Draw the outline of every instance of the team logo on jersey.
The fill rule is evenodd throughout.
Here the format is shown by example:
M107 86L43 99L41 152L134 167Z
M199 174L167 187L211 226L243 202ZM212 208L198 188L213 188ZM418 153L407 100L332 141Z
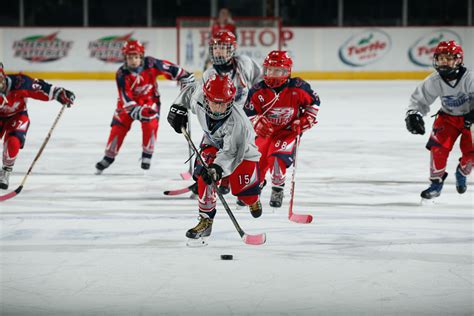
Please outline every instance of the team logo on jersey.
M283 108L274 108L270 110L268 114L266 114L266 116L271 123L275 125L285 125L289 123L292 117L294 112L294 108L285 107L281 107Z
M94 41L90 41L88 47L90 53L90 57L95 58L107 63L121 63L125 60L122 54L122 48L125 42L129 40L137 40L133 36L132 38L133 32L128 34L122 35L118 35L106 36L98 39ZM146 47L148 42L144 42L140 42Z
M380 30L375 29L371 29L352 36L347 40L344 43L339 50L339 59L345 64L354 67L361 67L375 62L383 58L391 49L391 39L388 34Z
M34 35L14 42L12 47L14 52L13 56L27 60L31 62L50 62L66 57L72 46L74 41L64 41L57 37L59 32L56 32L49 35Z
M454 40L458 43L461 43L461 39L459 35L453 31L449 30L440 29L440 30L433 31L424 35L415 41L413 45L409 49L408 54L410 61L414 64L418 66L425 67L432 67L432 61L435 50L439 42L443 41Z
M461 106L469 102L474 98L474 94L471 96L466 94L462 94L458 96L448 95L450 96L441 96L441 98L442 104L449 108L456 108Z

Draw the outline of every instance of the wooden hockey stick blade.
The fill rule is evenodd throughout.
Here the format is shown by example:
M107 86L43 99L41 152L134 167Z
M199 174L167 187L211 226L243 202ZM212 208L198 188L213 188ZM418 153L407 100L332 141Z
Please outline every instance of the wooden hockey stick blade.
M266 234L264 233L256 235L254 235L244 234L242 237L243 241L247 244L252 245L261 245L265 243L266 241Z
M185 187L185 188L173 190L170 190L164 191L164 195L171 196L180 195L191 191L189 187Z
M306 224L311 223L313 219L313 217L312 215L300 214L296 214L294 213L289 216L289 220L295 222L295 223Z
M11 192L4 195L0 196L0 202L3 201L10 199L16 196L17 195L22 191L23 185L20 185L17 189Z

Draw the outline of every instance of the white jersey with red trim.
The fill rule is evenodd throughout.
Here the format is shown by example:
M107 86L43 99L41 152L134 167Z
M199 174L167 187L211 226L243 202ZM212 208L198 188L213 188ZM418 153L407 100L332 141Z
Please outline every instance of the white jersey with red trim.
M423 116L430 112L430 106L439 96L441 101L441 111L450 115L457 116L461 116L466 114L474 109L474 75L472 71L464 68L464 74L456 81L449 82L445 80L436 72L433 73L426 78L415 90L410 99L408 110L420 112Z
M204 132L204 143L219 148L214 163L222 167L224 176L228 176L245 160L258 162L260 158L260 153L255 143L256 134L250 121L243 110L241 106L233 106L231 113L225 119L213 121L209 119L206 113L203 88L201 83L195 83L194 86L188 86L183 89L173 104L181 105L191 110L196 115L201 126ZM245 99L248 93L245 93Z
M238 55L233 58L233 67L229 67L229 71L223 71L224 67L211 67L204 72L203 77L203 82L206 82L213 74L226 75L230 76L237 90L235 100L236 103L243 107L248 91L251 87L262 79L262 71L260 66L251 58L245 55Z

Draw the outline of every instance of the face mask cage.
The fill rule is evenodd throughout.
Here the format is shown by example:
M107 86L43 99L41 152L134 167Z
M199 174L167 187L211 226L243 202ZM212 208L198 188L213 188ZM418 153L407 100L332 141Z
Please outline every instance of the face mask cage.
M226 117L231 114L233 102L224 103L212 102L214 103L214 107L218 106L220 110L221 109L223 108L223 110L214 112L211 108L211 105L209 100L205 97L204 99L206 114L212 119L216 120L220 120Z
M435 54L433 60L433 66L440 75L444 77L448 77L456 75L459 69L462 64L462 60L459 56L451 54L445 53L441 53L439 54ZM444 62L440 60L447 60ZM450 66L451 63L454 66ZM454 63L451 62L454 61Z
M264 66L263 71L263 75L265 83L270 87L274 88L280 86L285 83L290 76L290 71L288 68L284 67L268 66Z
M228 63L234 55L235 53L235 45L226 42L222 43L214 42L209 45L209 55L211 60L214 65L223 65Z

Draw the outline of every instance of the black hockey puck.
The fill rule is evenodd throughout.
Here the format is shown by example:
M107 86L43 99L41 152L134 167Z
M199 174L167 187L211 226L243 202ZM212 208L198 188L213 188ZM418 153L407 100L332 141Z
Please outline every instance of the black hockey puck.
M220 256L221 258L221 260L233 260L233 255L224 254Z

